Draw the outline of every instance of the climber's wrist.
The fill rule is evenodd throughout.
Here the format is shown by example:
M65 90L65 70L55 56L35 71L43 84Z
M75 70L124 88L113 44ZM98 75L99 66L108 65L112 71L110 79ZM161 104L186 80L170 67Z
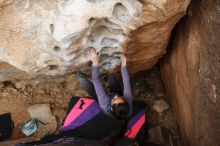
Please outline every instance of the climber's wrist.
M98 66L98 62L93 62L92 65L94 66Z

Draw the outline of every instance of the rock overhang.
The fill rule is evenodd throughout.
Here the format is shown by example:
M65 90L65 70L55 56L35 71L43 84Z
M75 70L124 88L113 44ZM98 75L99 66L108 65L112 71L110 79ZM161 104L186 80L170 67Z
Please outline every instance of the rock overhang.
M164 54L171 30L175 24L184 14L190 0L179 1L157 0L140 1L136 0L59 0L55 1L43 0L38 1L30 0L20 1L12 0L10 1L0 1L0 21L0 53L0 60L14 66L20 70L33 74L58 75L63 75L67 73L73 72L80 68L84 68L88 67L88 59L85 52L88 47L94 47L101 55L101 67L105 69L111 69L117 67L120 62L120 53L124 53L128 58L128 65L133 72L143 69L147 69L153 66L160 57Z

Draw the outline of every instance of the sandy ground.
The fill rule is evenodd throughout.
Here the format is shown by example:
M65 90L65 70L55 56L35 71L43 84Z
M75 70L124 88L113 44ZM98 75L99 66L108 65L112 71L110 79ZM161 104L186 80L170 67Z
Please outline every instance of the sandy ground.
M70 99L73 95L80 96L89 96L80 86L75 75L73 73L72 75L66 76L66 78L60 82L47 82L41 83L34 85L30 85L27 83L15 83L7 81L1 84L0 91L0 114L3 113L9 112L12 114L12 118L14 122L15 128L12 135L11 140L15 140L20 139L27 138L25 135L21 133L19 127L23 122L29 120L30 116L26 108L35 104L49 103L51 108L52 114L56 116L56 120L50 123L45 126L39 127L39 131L29 138L38 138L50 133L54 132L61 126L62 120L65 115L65 111L67 107L68 103ZM168 101L160 78L159 69L155 67L155 69L148 71L141 72L131 78L132 88L135 101L136 100L144 100L147 104L149 108L148 120L151 127L158 126L166 128L169 132L168 139L170 135L176 139L178 139L177 129L175 119L172 112L170 108L160 113L156 112L153 108L155 101L162 98ZM8 143L0 143L0 145L11 145Z

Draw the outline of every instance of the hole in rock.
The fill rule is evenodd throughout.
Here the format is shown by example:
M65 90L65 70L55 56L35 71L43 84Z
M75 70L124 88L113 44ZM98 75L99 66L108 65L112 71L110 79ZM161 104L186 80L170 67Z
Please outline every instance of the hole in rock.
M120 55L123 53L119 52L115 52L115 54L114 52L112 56L115 58L120 58Z
M57 70L58 69L58 65L50 65L48 66L49 70Z
M116 4L114 8L113 15L119 20L124 23L128 24L132 21L132 17L130 16L128 11L127 8L120 3L119 3L117 4Z
M11 81L3 81L3 87L9 87L16 88L15 84Z
M106 54L110 56L112 56L116 51L116 54L119 50L119 48L117 47L112 47L106 46L108 47L103 47L100 52L102 54Z
M52 35L54 31L54 25L52 24L50 24L50 28Z
M103 65L103 63L108 63L110 56L107 54L101 54L100 57L100 61Z
M91 36L93 36L93 37L102 35L104 32L105 34L105 32L107 29L107 27L103 26L99 26L95 27L94 30L93 28L91 32Z
M120 58L116 57L113 57L106 54L102 54L101 59L102 61L101 65L102 63L103 68L107 69L112 68L120 64Z
M106 46L108 47L103 47L100 52L103 54L108 54L108 52L113 48L111 47Z
M105 19L105 26L115 29L121 29L121 26L108 20L109 19Z
M56 46L52 49L56 52L57 52L61 50L61 48L57 46Z
M98 0L87 0L87 2L94 3L98 2L96 1Z
M96 21L96 19L94 18L90 18L89 20L89 24L92 25L94 25Z

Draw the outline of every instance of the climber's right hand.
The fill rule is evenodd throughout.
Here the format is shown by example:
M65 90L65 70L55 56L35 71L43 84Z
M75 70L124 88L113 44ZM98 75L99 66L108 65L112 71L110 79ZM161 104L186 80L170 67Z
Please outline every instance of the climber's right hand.
M93 65L98 65L99 60L100 56L100 53L97 54L94 48L88 48L87 53L88 56L91 61L92 61Z

